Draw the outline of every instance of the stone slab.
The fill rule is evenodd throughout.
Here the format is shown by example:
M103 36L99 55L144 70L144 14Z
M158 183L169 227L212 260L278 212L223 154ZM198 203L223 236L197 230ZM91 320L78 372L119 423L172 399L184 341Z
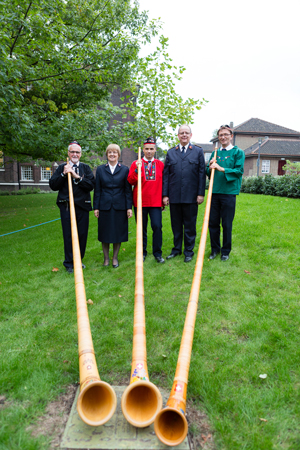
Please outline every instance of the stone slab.
M145 428L137 428L128 423L122 414L121 405L121 398L126 386L113 386L117 397L117 408L115 413L111 419L104 425L96 427L92 427L84 423L80 418L77 412L77 400L79 393L79 388L78 388L72 407L68 421L63 435L60 447L65 450L92 450L96 449L107 450L121 450L125 449L130 450L164 450L174 448L181 450L189 450L189 446L187 437L179 446L171 447L165 445L159 441L155 434L153 424ZM168 393L161 391L164 406L168 398Z

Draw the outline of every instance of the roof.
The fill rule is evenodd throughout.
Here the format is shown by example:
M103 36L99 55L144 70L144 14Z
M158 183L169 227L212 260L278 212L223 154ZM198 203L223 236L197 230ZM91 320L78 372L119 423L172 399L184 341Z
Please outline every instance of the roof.
M200 147L202 147L203 151L206 152L212 152L214 149L214 145L209 143L196 143L194 144Z
M256 133L268 135L271 134L298 134L300 137L300 132L271 123L257 118L252 118L247 121L237 126L233 129L235 133L238 132Z
M300 140L286 139L267 139L262 142L260 149L260 155L278 156L296 156L300 157ZM259 149L259 145L257 141L256 143L244 150L246 157L258 155Z
M243 134L247 135L248 134L256 134L262 136L280 136L282 137L295 136L300 138L300 132L278 125L256 118L252 118L248 120L233 128L234 135ZM216 142L218 139L218 137L214 137L210 142Z

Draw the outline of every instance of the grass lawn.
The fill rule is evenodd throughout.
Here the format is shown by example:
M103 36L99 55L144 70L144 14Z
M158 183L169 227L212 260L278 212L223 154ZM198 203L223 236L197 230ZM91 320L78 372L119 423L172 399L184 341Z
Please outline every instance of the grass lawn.
M233 249L228 262L221 262L219 258L209 262L209 237L207 244L189 377L188 396L200 410L204 410L209 417L217 450L265 450L300 449L300 295L300 200L242 194L238 198L233 234ZM65 391L67 386L78 381L77 326L74 278L63 269L63 243L60 220L0 238L0 291L1 295L0 312L0 450L40 450L49 448L49 438L32 436L28 427L44 414L47 405ZM135 222L131 218L129 240L121 246L118 269L102 267L103 255L97 237L97 223L91 212L88 244L84 262L88 268L84 271L87 299L93 299L93 305L88 305L92 334L100 377L112 385L130 377L135 271ZM189 264L183 264L183 255L160 266L151 255L151 238L147 258L144 264L148 367L150 379L160 387L170 390L173 380L196 258ZM0 197L0 235L59 218L59 211L55 204L56 196L48 194ZM172 248L172 236L168 209L163 214L163 256L167 256ZM204 212L201 205L198 220L197 252Z

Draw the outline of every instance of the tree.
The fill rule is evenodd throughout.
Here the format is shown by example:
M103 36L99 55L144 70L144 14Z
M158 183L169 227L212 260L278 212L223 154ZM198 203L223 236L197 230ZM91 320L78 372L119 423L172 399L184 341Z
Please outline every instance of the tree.
M200 110L202 105L206 103L206 99L198 100L191 98L185 100L175 92L175 80L179 81L183 78L181 76L186 69L182 66L179 67L172 65L172 60L167 52L168 44L168 39L160 35L159 45L153 53L146 57L140 59L136 68L136 83L137 89L135 101L131 103L131 114L135 116L136 120L132 123L128 123L124 128L124 132L129 139L129 144L137 145L143 139L148 136L154 137L159 145L164 144L170 146L176 142L175 130L183 123L192 124L195 109Z
M0 5L1 23L0 40L0 147L4 154L21 159L27 157L35 159L58 160L64 157L66 145L71 140L77 139L82 144L84 149L89 151L105 149L107 142L115 141L120 134L121 123L115 123L109 127L112 117L121 110L110 103L110 94L116 86L127 90L132 84L132 65L137 60L140 47L143 43L148 42L157 31L155 23L149 23L145 12L139 12L137 3L131 4L130 0L29 0L21 2L17 0L1 0Z
M299 175L300 173L300 162L295 162L297 161L292 162L288 160L286 160L286 164L281 168L289 174L294 175Z

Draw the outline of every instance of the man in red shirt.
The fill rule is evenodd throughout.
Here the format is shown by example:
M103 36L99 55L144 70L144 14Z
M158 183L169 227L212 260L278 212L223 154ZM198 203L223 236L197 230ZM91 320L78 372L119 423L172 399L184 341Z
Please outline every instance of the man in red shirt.
M145 261L147 254L147 233L148 215L150 216L152 232L153 230L152 247L153 255L158 263L164 263L165 261L162 257L162 209L163 205L162 200L162 186L164 165L162 161L154 158L156 150L156 145L154 139L150 137L145 140L143 148L144 156L141 160L134 161L131 166L128 177L128 182L134 186L133 195L133 199L135 214L136 216L137 206L137 180L138 176L137 171L137 165L141 163L142 197L143 236L143 256Z

